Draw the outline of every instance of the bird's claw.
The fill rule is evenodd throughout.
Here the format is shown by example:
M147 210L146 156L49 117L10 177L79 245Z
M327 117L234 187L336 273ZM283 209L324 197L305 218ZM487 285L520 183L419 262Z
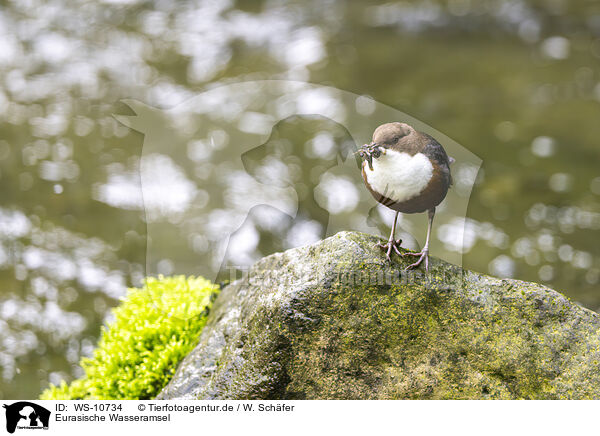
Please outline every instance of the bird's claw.
M392 250L396 252L398 255L402 255L402 254L399 249L400 246L402 242L401 238L397 240L392 239L390 240L389 240L385 243L378 243L377 246L383 250L386 251L386 256L389 262L391 259Z
M425 270L427 274L429 271L429 251L428 249L424 249L423 251L419 253L407 252L401 255L402 257L409 256L418 256L419 258L415 263L411 264L407 267L406 266L405 271L409 271L416 268L420 266L423 261L425 261Z

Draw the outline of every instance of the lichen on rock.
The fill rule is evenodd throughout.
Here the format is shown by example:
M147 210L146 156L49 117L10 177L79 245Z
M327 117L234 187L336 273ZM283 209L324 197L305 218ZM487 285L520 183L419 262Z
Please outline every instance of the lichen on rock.
M429 277L419 271L408 275L402 271L409 261L396 258L391 264L375 246L379 238L359 233L343 232L321 242L269 256L261 260L241 279L225 287L215 302L197 346L184 360L159 398L238 399L506 399L600 398L600 316L573 303L557 292L538 284L488 277L433 259Z

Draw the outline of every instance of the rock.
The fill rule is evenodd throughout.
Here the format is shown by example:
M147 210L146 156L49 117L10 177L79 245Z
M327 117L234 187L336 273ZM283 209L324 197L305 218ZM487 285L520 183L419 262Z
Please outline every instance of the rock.
M559 293L539 284L493 278L433 259L429 279L420 271L408 275L401 270L410 261L396 258L391 265L375 245L379 238L359 233L343 232L321 242L269 256L259 261L245 277L225 287L215 303L197 346L182 362L173 378L157 398L168 399L556 399L600 398L600 316L571 302Z

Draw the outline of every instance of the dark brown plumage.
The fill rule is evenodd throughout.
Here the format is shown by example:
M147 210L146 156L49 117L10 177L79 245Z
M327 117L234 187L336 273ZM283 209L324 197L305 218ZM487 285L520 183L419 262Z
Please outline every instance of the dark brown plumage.
M444 199L452 182L450 167L451 159L447 155L443 147L432 136L417 131L407 124L396 122L381 125L375 130L372 142L361 149L360 154L363 159L362 174L366 187L378 202L396 211L390 239L387 243L382 245L389 260L392 250L399 254L398 246L402 241L394 239L395 230L398 213L419 213L428 211L429 221L426 243L421 253L409 253L405 255L416 255L420 258L408 268L418 267L424 259L428 271L429 242L435 209Z

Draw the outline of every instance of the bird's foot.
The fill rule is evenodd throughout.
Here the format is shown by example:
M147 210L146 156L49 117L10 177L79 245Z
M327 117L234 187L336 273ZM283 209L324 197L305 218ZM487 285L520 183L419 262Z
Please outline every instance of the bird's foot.
M397 240L392 239L390 240L389 240L385 243L379 243L376 245L382 249L382 250L386 251L386 256L389 261L391 261L391 258L392 250L396 252L398 255L402 255L402 254L399 249L400 246L402 242L401 238Z
M419 253L407 252L401 255L402 257L409 256L417 256L420 258L416 262L412 264L405 268L405 272L416 268L420 266L423 261L425 262L425 269L428 274L429 270L429 251L426 247L422 252Z

